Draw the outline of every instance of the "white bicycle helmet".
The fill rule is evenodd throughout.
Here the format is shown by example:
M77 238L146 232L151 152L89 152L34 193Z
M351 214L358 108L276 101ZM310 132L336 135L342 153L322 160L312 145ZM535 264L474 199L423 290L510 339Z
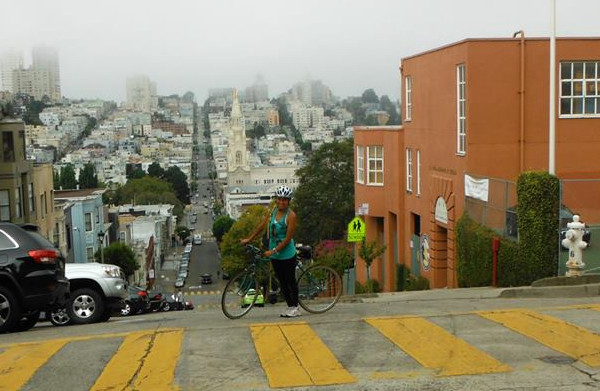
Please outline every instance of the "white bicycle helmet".
M293 194L293 190L290 187L283 185L277 188L275 192L275 197L286 198L291 199Z

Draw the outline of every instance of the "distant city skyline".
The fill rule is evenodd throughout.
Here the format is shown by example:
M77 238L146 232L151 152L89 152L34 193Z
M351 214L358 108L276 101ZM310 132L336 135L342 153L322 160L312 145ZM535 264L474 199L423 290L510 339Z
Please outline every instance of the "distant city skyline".
M469 38L510 38L515 31L523 30L526 37L549 37L551 0L503 0L489 1L467 0L426 0L418 2L405 0L376 0L366 3L356 4L341 0L284 2L275 0L203 2L189 2L178 0L168 3L150 0L121 2L105 0L100 7L73 0L62 0L50 3L42 0L22 0L11 5L11 17L4 18L0 26L0 52L13 48L22 52L28 66L31 49L38 45L49 45L58 49L62 94L69 98L99 98L121 102L126 100L126 79L142 74L155 81L158 95L182 94L192 90L199 102L207 98L209 89L232 87L242 91L261 75L268 86L270 99L288 90L296 83L307 79L320 80L338 97L357 96L372 87L379 96L387 95L394 100L399 98L400 89L399 66L403 58ZM597 17L600 13L600 0L556 0L556 33L558 37L575 36L598 36Z

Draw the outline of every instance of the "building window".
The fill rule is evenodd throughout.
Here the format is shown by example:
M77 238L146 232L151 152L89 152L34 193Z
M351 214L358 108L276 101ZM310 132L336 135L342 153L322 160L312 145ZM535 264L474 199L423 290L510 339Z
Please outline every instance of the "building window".
M119 241L124 243L126 240L126 232L124 231L120 231L119 240Z
M586 62L561 62L560 67L560 117L600 117L600 61L588 61Z
M45 216L47 212L46 203L46 198L45 193L44 193L40 195L41 217L43 217Z
M405 119L406 121L410 121L412 117L412 78L411 76L407 76L406 78L405 76Z
M0 221L10 221L11 219L10 208L10 204L9 191L7 190L0 190Z
M2 144L3 158L3 162L15 162L14 142L13 137L13 132L2 132Z
M89 232L93 230L92 217L92 213L86 213L85 216L85 226L86 232Z
M23 217L22 199L22 191L21 187L19 187L15 189L15 215L17 219L19 219Z
M33 183L29 183L28 186L28 192L29 208L30 212L31 212L35 211L35 207L34 190Z
M383 185L383 172L384 168L383 163L383 146L369 146L367 149L367 163L368 184L373 185Z
M457 154L466 155L466 89L465 66L466 65L462 64L457 66Z
M412 192L413 188L413 168L412 151L409 147L406 150L406 191L411 192Z
M365 176L364 167L364 147L362 146L357 146L357 179L356 179L358 183L364 183L364 174Z
M421 167L420 154L420 150L417 150L416 153L416 195L420 197L421 191Z

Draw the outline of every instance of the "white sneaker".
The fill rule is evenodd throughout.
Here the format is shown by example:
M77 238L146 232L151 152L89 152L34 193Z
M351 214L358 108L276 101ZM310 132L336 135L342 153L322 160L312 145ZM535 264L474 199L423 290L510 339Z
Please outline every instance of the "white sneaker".
M285 311L283 311L280 315L280 317L289 317L288 315L294 307L287 307Z
M290 310L287 312L286 317L298 317L302 315L300 311L299 310L298 306L294 307L290 307Z

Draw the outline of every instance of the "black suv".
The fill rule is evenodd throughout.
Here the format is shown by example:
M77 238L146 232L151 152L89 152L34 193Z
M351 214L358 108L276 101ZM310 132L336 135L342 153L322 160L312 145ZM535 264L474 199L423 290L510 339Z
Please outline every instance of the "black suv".
M19 226L12 223L1 222L0 227L0 332L13 331L24 331L34 326L39 318L40 311L46 311L55 306L64 304L68 298L69 292L69 282L65 275L65 260L58 250L47 240L37 233L37 227L32 225Z

